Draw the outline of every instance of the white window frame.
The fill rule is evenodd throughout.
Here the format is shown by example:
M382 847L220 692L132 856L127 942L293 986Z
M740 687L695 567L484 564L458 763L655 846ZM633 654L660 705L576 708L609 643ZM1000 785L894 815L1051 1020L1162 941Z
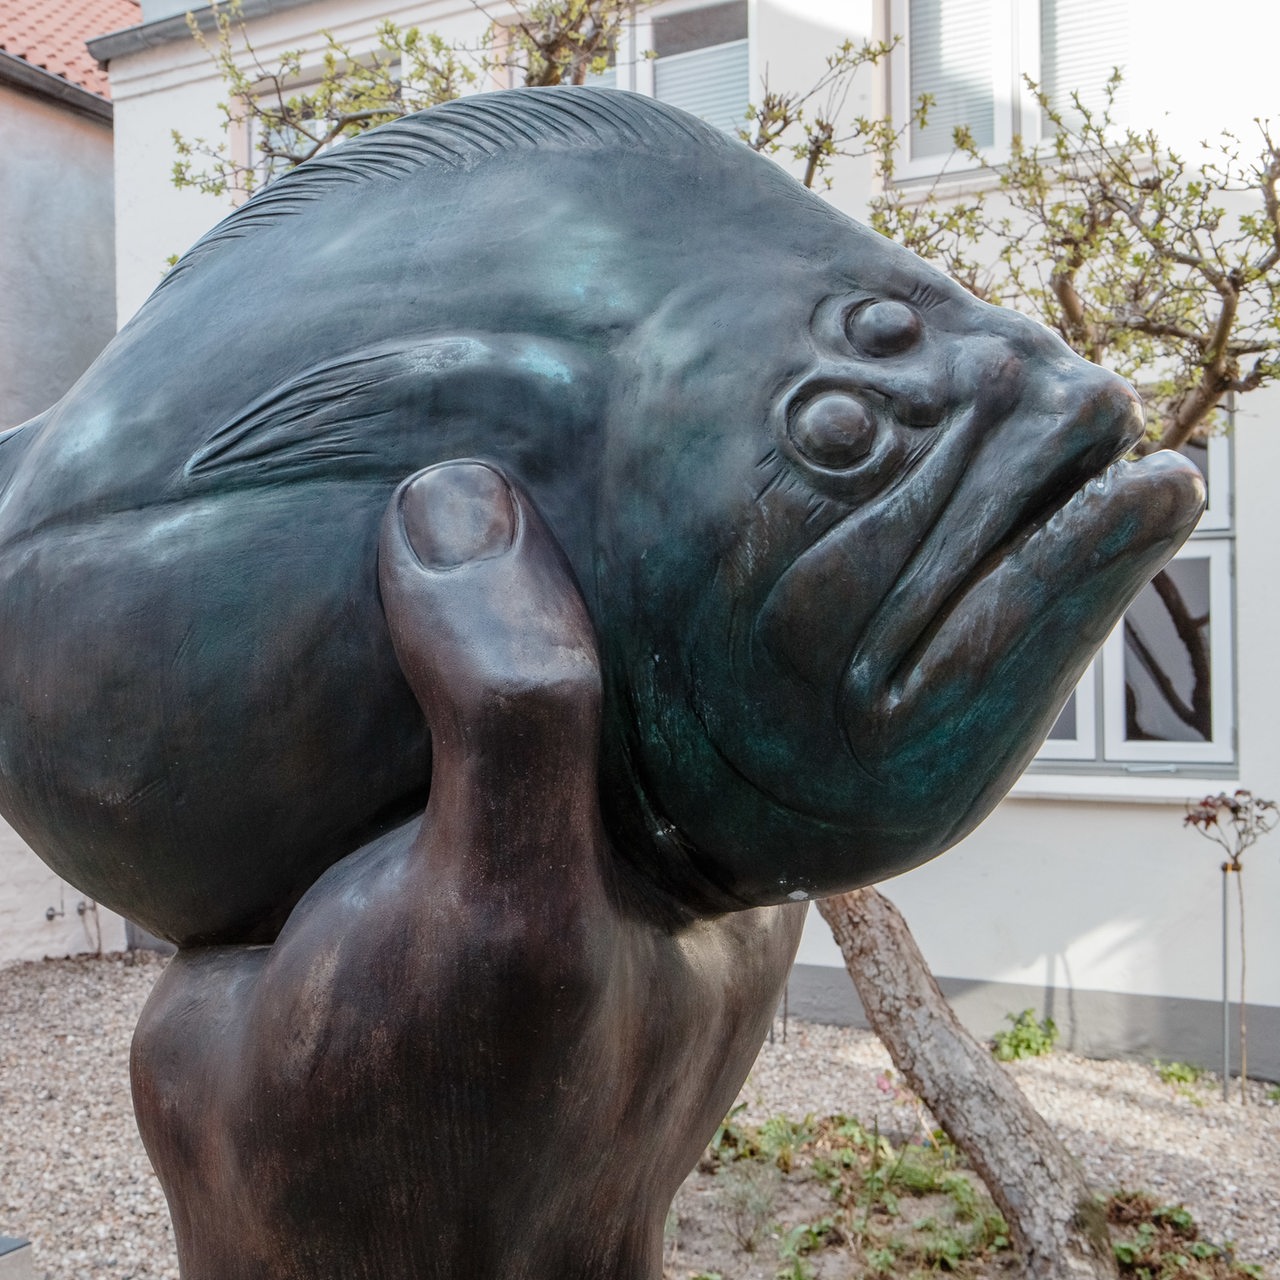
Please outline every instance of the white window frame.
M1098 759L1098 677L1096 661L1090 663L1063 708L1074 702L1076 721L1076 734L1074 738L1046 739L1035 759L1039 761L1078 761L1093 762Z
M613 87L634 91L655 98L655 69L658 61L667 61L647 55L654 46L654 20L715 6L724 0L671 0L636 14L622 27L615 52L615 78ZM667 56L671 59L691 58L704 54L708 48L722 48L732 45L745 45L748 51L748 99L754 71L754 54L750 32L752 21L752 7L748 5L748 36L745 40L733 41Z
M980 150L981 157L995 164L1008 155L1015 129L1015 115L1011 101L1002 111L999 87L1004 83L1007 92L1019 99L1029 96L1021 82L1011 54L1014 37L1013 7L1005 0L992 0L990 52L990 71L993 94L993 144ZM890 33L902 38L890 58L890 113L893 121L904 122L910 120L915 104L911 91L909 50L911 41L909 0L890 0ZM946 162L950 153L914 158L911 153L911 135L908 131L895 176L899 180L936 176ZM1035 10L1035 63L1038 67L1038 5L1025 6ZM1021 53L1024 42L1020 37L1019 48Z
M1122 617L1074 690L1077 736L1070 739L1047 739L1031 762L1034 772L1043 775L1063 763L1103 773L1176 772L1199 765L1230 765L1236 763L1234 656L1235 608L1233 558L1233 451L1227 434L1219 433L1207 441L1208 504L1193 534L1174 559L1201 558L1209 560L1210 588L1210 664L1212 735L1211 742L1130 742L1125 739L1125 650Z
M1037 146L1044 138L1041 107L1026 83L1025 76L1043 85L1041 58L1041 13L1039 0L991 0L991 56L990 67L993 108L993 143L978 152L984 161L995 166L1008 158L1014 134L1019 134L1027 146ZM915 104L910 81L910 0L889 0L889 33L902 38L891 56L889 106L893 121L909 122ZM939 177L952 152L916 158L911 155L911 136L909 130L898 161L895 182ZM969 162L949 172L957 176L975 171Z
M1231 763L1235 758L1234 727L1234 671L1231 621L1233 617L1231 543L1223 538L1195 539L1183 547L1174 560L1206 559L1209 564L1209 636L1212 733L1210 742L1131 741L1125 740L1125 645L1122 619L1105 642L1102 653L1104 709L1102 743L1104 761L1122 764L1133 762L1172 764Z
M1232 473L1233 453L1227 435L1220 432L1207 440L1207 460L1209 481L1207 496L1207 506L1196 527L1196 534L1227 532L1233 527L1234 514L1233 509L1234 477Z

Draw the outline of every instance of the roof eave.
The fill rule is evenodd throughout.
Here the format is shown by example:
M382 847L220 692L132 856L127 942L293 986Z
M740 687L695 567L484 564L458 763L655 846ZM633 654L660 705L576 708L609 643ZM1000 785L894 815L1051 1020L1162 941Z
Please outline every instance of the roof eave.
M115 57L131 54L190 37L187 14L177 14L92 38L86 41L90 53L105 67ZM243 0L239 15L246 20L302 6L313 0ZM211 6L195 11L194 16L201 31L214 30L217 19L216 11Z
M109 125L113 122L113 108L111 102L88 90L10 53L0 49L0 84L52 101L75 113Z

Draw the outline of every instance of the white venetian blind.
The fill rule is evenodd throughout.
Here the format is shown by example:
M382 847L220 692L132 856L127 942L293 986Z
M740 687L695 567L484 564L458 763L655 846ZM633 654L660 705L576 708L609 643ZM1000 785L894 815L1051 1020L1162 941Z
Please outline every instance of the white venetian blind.
M617 88L617 69L615 65L611 65L599 74L588 72L584 80L584 85L599 88Z
M717 128L731 132L744 125L749 96L749 41L744 39L711 47L658 57L654 64L654 96L700 117Z
M1129 5L1121 0L1041 0L1041 85L1048 98L1069 122L1080 120L1072 104L1072 94L1078 92L1082 105L1099 114L1105 104L1105 86L1114 68L1126 63L1129 43ZM1113 118L1120 124L1126 119L1127 87L1122 84L1113 108ZM1053 132L1048 119L1042 121L1045 133Z
M926 127L912 129L911 156L917 158L950 153L954 127L968 125L978 146L994 145L994 115L991 0L909 0L909 80L912 105L925 93L933 97Z

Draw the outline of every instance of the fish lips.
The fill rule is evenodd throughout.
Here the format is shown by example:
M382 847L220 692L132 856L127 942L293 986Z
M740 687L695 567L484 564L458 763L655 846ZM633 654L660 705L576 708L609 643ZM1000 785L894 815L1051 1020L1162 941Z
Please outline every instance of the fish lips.
M850 750L863 768L882 779L921 769L935 787L941 774L981 779L1001 752L1010 757L988 790L1007 785L1039 746L1082 671L1133 597L1189 536L1205 505L1204 483L1196 467L1180 455L1163 450L1132 461L1125 457L1141 436L1141 417L1132 404L1109 397L1087 403L1054 433L1064 440L1086 431L1096 442L1067 464L1047 468L1043 481L1028 485L1007 521L972 520L959 491L917 552L915 569L883 603L846 668L840 715ZM946 546L968 520L970 559L945 571L938 568ZM1098 449L1104 449L1110 460L1098 468Z

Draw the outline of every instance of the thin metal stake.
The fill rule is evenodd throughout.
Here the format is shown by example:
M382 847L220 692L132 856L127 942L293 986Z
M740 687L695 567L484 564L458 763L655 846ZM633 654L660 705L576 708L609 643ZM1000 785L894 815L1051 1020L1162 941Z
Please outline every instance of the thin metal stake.
M1223 1102L1229 1101L1229 1046L1230 1042L1228 914L1229 906L1228 877L1230 873L1230 862L1223 862L1222 868L1222 1070Z

